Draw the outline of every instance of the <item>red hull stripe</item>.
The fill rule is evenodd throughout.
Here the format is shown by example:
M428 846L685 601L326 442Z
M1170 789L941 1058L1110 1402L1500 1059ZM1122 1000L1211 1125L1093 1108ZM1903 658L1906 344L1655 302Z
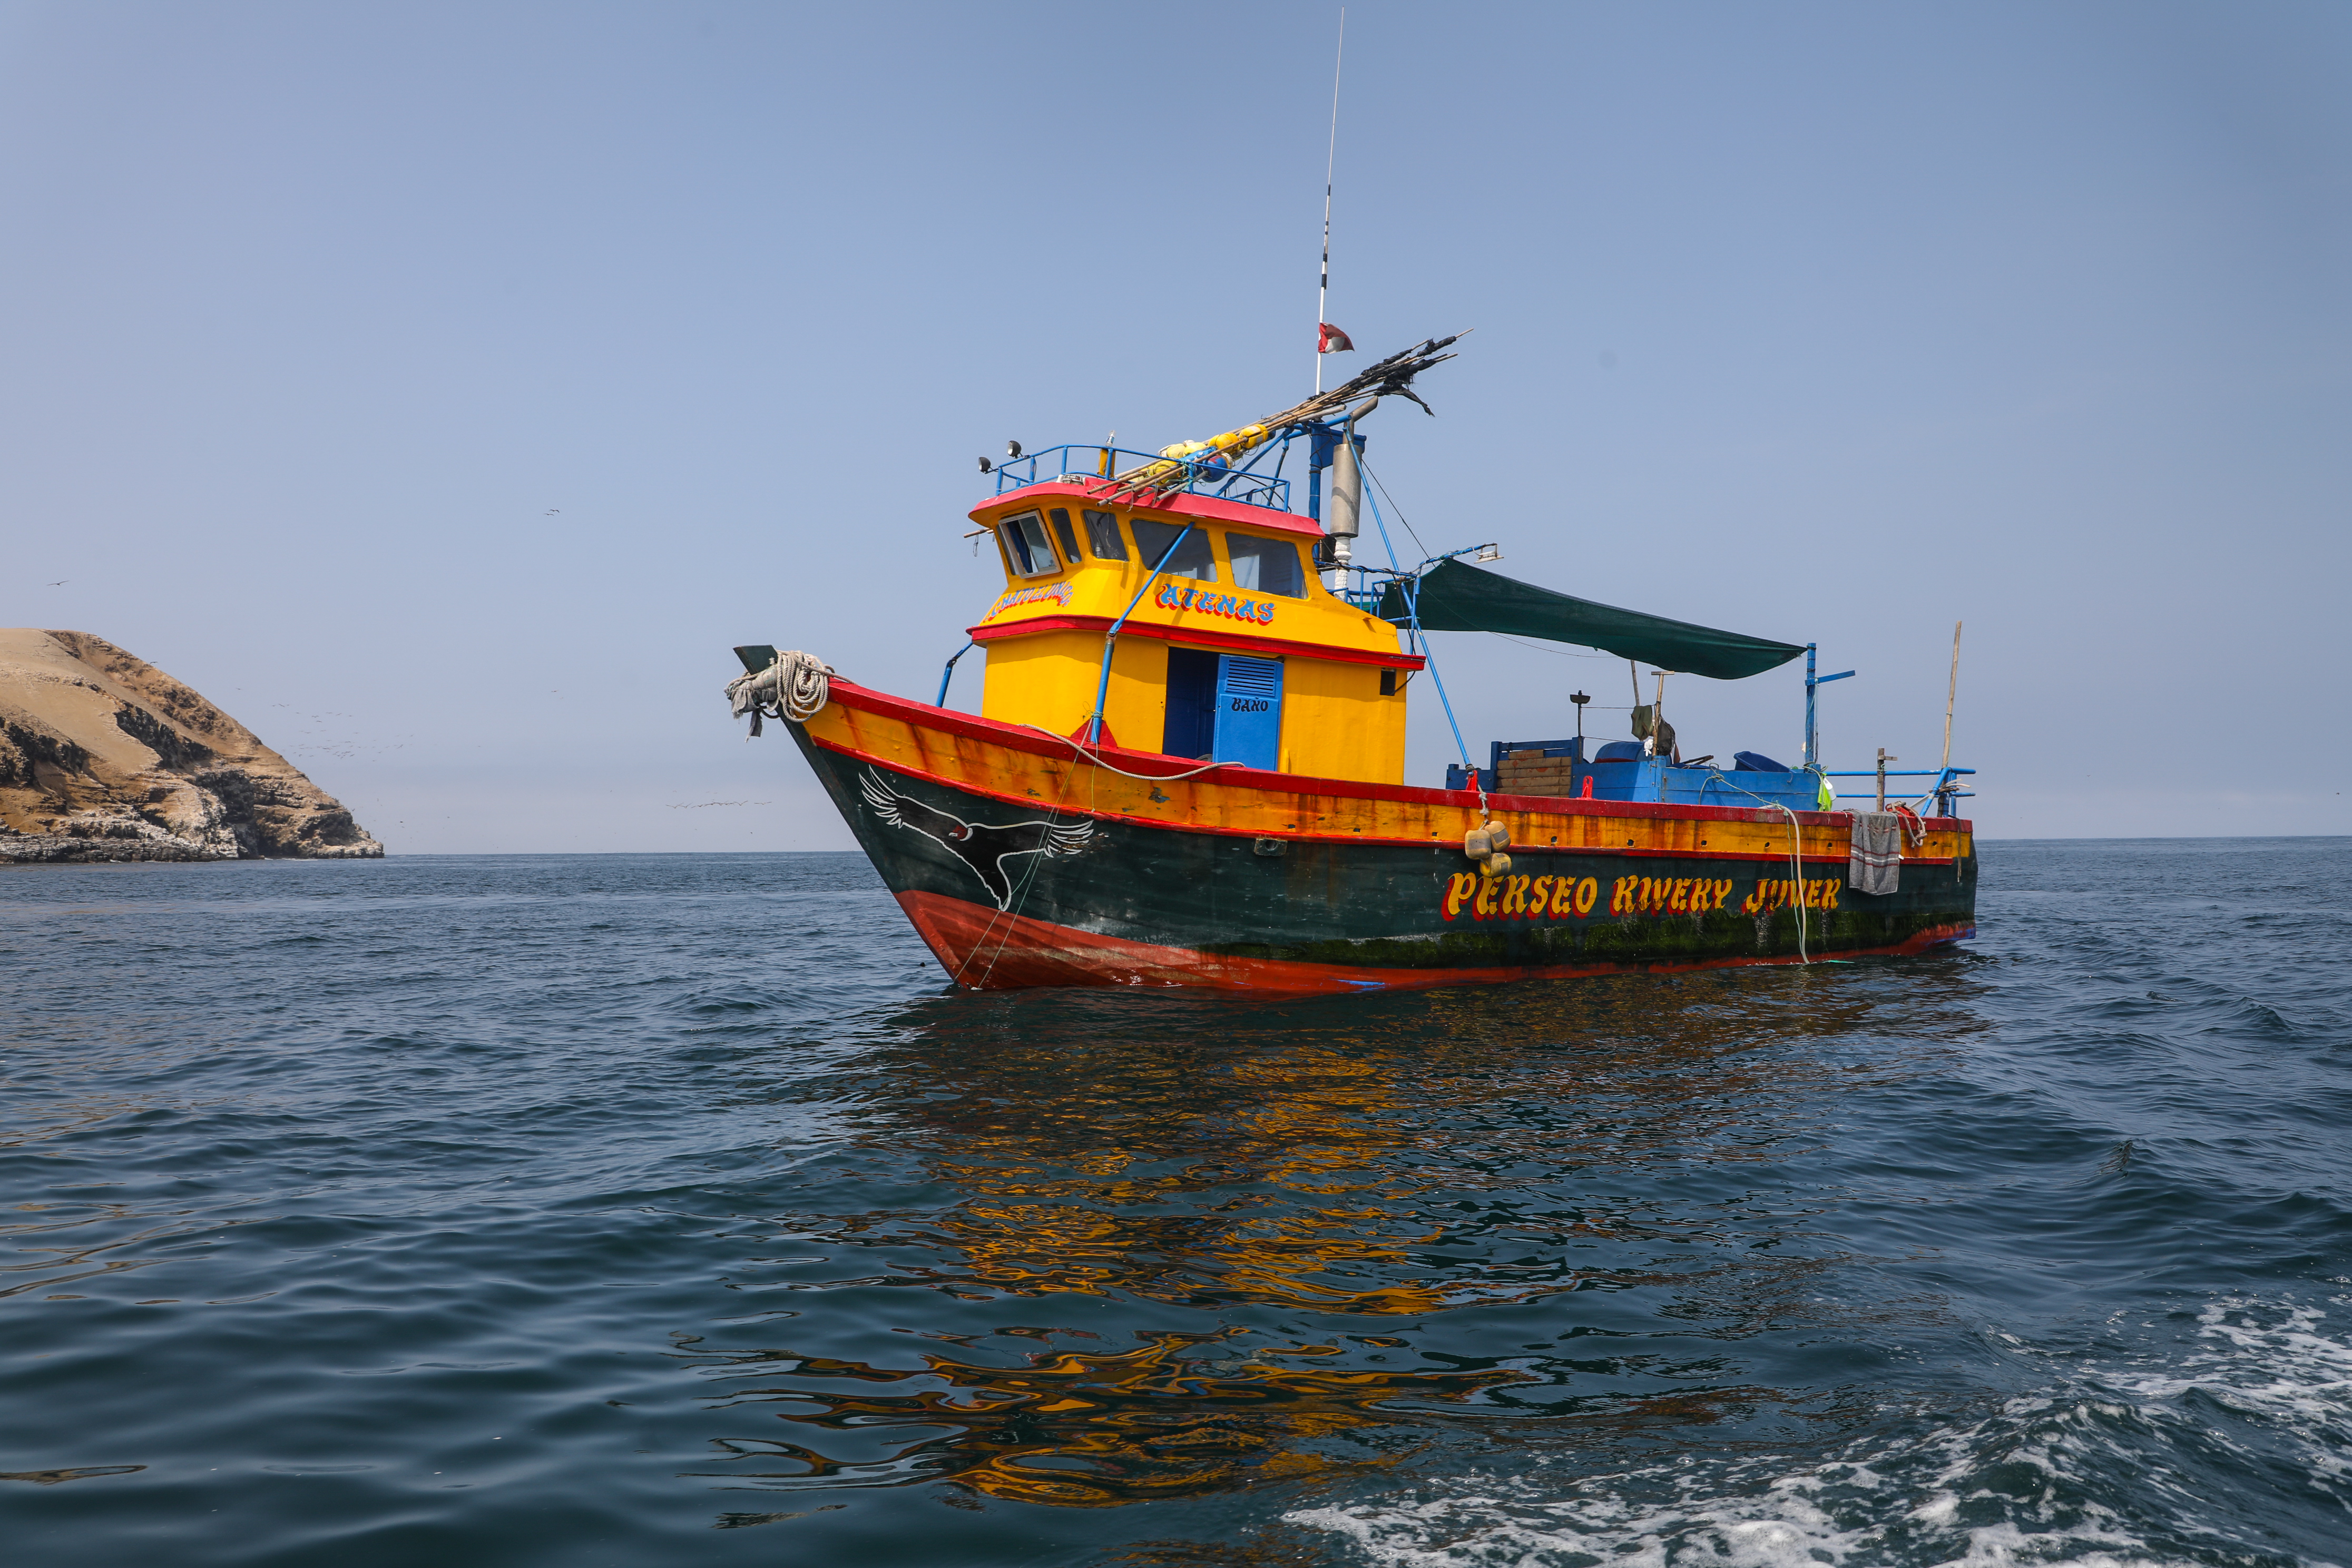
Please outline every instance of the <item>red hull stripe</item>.
M896 896L927 945L955 981L976 990L1076 985L1177 986L1307 994L1589 977L1622 973L1675 973L1716 968L1799 963L1795 956L1746 957L1696 961L1433 970L1344 966L1290 961L1234 957L1119 939L986 908L934 893L909 890ZM1933 927L1896 945L1841 951L1832 957L1906 955L1974 936L1973 925Z
M1044 731L906 700L859 686L837 677L831 681L832 699L845 707L939 731L1058 759L1074 756L1072 742ZM1324 778L1229 765L1214 773L1217 783L1280 793L1394 801L1457 807L1475 804L1475 793ZM1526 796L1488 793L1489 805L1509 811L1626 818L1787 822L1787 816L1774 810ZM1169 778L1199 768L1197 761L1106 745L1096 750L1128 772L1148 778ZM1794 814L1803 825L1843 827L1849 814L1800 811ZM1929 818L1938 830L1970 832L1973 825L1967 819ZM866 755L810 735L811 742L844 754ZM985 793L962 781L940 779L956 788ZM899 763L870 759L899 771L920 773Z
M1427 660L1418 656L1354 649L1217 630L1202 626L1130 621L1122 629L1122 636L1150 637L1211 647L1410 670L1423 669ZM967 629L972 640L983 644L1021 636L1071 629L1107 633L1114 622L1107 616L1054 614Z

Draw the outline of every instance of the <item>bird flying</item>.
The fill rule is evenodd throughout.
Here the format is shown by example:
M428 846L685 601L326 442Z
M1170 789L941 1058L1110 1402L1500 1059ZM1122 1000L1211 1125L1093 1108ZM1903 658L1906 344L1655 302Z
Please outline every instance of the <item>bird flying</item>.
M908 829L938 842L970 868L990 891L999 910L1010 909L1015 888L1004 862L1016 857L1036 855L1050 857L1074 855L1085 847L1094 829L1090 820L1067 823L1042 819L1003 826L970 823L898 792L870 770L860 777L860 789L869 810L884 823Z

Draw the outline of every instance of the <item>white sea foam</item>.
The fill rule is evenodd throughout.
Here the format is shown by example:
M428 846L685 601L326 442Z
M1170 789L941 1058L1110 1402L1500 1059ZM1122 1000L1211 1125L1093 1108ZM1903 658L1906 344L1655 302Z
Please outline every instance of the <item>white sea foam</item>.
M1861 1447L1831 1462L1700 1458L1569 1479L1564 1461L1473 1481L1454 1494L1399 1503L1360 1503L1297 1510L1287 1520L1347 1538L1382 1568L1541 1568L1603 1563L1610 1568L2172 1568L2194 1562L2341 1568L2347 1555L2298 1555L2263 1537L2268 1511L2248 1488L2263 1463L2301 1473L2303 1518L2332 1498L2347 1541L2352 1536L2352 1345L2329 1331L2325 1309L2239 1299L2215 1302L2202 1313L2193 1348L2158 1363L2086 1368L2001 1335L2020 1353L2051 1364L2053 1386L2042 1396L2013 1398L1980 1422Z
M2218 1345L2188 1356L2171 1372L2155 1371L2112 1380L2139 1402L2170 1404L2196 1390L2227 1408L2267 1421L2301 1444L2315 1475L2343 1497L2352 1469L2352 1343L2326 1336L2325 1310L2289 1303L2279 1305L2234 1299L2214 1303L2200 1313L2200 1337Z

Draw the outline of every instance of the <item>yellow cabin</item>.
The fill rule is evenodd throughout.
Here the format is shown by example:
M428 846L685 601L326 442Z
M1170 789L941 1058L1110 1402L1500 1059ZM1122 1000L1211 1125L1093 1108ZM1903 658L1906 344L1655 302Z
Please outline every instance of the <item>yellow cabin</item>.
M1407 682L1424 660L1402 652L1396 626L1325 589L1313 555L1325 532L1311 518L1184 491L1150 496L1151 505L1108 502L1078 481L1034 483L1000 496L970 515L993 533L1005 572L1006 590L970 635L987 653L982 716L1083 740L1101 692L1104 745L1324 778L1394 784L1403 781Z

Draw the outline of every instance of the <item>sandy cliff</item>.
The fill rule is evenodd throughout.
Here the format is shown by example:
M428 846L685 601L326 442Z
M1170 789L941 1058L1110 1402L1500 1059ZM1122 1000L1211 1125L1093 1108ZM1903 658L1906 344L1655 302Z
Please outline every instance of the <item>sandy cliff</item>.
M344 808L237 721L160 670L99 637L76 631L0 629L0 862L72 860L194 860L263 858L375 858L383 851Z

